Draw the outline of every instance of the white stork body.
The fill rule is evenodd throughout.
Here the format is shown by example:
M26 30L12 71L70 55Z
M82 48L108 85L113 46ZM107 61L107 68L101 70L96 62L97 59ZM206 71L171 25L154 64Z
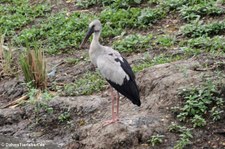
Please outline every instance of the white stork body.
M126 60L121 56L119 52L112 49L111 47L103 46L99 43L99 39L101 31L101 24L99 20L95 20L89 24L89 30L86 36L81 45L81 48L84 43L85 43L92 33L94 33L94 35L90 46L89 53L90 58L92 63L98 68L101 74L109 83L112 87L132 101L132 103L137 105L140 106L141 104L140 100L139 93L135 80L135 77L130 66ZM117 110L115 113L114 108L114 101L115 97L111 88L112 108L112 120L111 120L106 123L112 123L118 120L119 104L119 97L118 92L116 96L117 104Z

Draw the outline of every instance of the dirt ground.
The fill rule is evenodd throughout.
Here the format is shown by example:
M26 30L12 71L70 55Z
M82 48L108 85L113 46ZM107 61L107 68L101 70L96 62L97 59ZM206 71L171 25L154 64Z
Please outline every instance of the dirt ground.
M133 148L137 149L148 148L147 141L151 135L157 134L161 134L165 136L163 143L153 148L173 148L179 135L168 132L168 127L175 118L170 108L179 102L178 96L178 89L187 87L193 84L199 84L204 76L209 77L213 77L215 73L214 69L204 69L203 64L210 63L210 66L216 66L217 60L225 62L225 58L213 58L209 61L210 57L203 55L185 60L158 65L148 68L137 74L137 81L141 94L142 107L133 106L127 99L121 97L120 122L111 125L103 126L103 122L110 118L111 112L110 110L111 102L106 89L100 93L89 96L62 97L58 96L51 100L48 105L54 109L53 113L49 113L44 110L35 114L34 105L30 104L13 108L6 108L0 109L0 134L5 136L22 139L23 141L44 143L50 146L55 144L59 147L72 148L82 148L86 149L93 148ZM215 124L209 124L204 128L200 128L193 132L194 139L188 148L224 148L224 134L219 132L224 132L224 117ZM16 97L23 93L21 81L15 78L0 83L2 89L11 88L13 91L5 90L4 96L10 98L1 98L0 106L5 105ZM62 112L67 112L71 115L69 121L63 122L58 122L58 117ZM72 70L62 66L60 69ZM80 72L77 68L76 71L70 74ZM87 68L91 64L86 64ZM56 59L60 61L58 57Z

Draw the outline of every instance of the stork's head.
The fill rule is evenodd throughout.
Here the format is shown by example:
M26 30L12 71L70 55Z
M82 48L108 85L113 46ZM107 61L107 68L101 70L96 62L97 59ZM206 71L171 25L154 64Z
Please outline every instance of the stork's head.
M82 42L80 46L81 49L83 46L89 38L93 33L99 33L100 32L102 28L101 23L100 21L96 19L97 20L93 20L89 25L89 27L88 32L87 32L85 37Z

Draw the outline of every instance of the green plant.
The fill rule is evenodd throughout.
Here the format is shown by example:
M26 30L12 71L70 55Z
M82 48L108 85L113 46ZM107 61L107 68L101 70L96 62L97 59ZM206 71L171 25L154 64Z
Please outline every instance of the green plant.
M188 57L189 55L189 57L198 55L202 53L202 49L196 48L192 48L188 46L186 47L185 45L184 47L180 47L181 51L183 51L186 56Z
M129 7L137 5L142 3L144 0L113 0L115 1L112 6L112 7L121 8L129 8Z
M163 138L166 136L157 134L156 135L152 135L150 139L148 140L148 144L149 143L153 146L154 146L163 142Z
M113 8L129 8L131 6L139 4L144 0L77 0L79 1L75 4L78 6L82 8L86 8L90 7L94 5L107 6L111 6Z
M168 55L162 54L160 55L153 57L155 58L150 59L149 56L146 57L137 64L132 67L134 72L138 72L141 71L146 68L159 64L167 63L172 62L178 60L179 60L184 57L178 55L172 56L174 55Z
M182 46L188 46L188 47L201 49L205 51L218 52L223 51L221 52L225 52L225 38L222 36L213 36L215 37L210 38L212 37L204 37L192 38L182 42L182 43L179 44Z
M51 53L49 54L59 53L58 49L59 50L63 50L64 48L64 51L74 47L78 48L84 36L87 26L92 15L85 13L75 12L69 15L65 12L61 12L54 15L50 17L45 21L28 29L24 29L18 36L13 39L14 43L18 45L33 47L35 46L37 41L39 41L40 45L38 45L47 51L45 52Z
M215 106L216 107L213 107L210 111L210 113L212 117L213 121L217 121L221 119L221 116L224 112L224 110L222 110L219 108ZM221 99L217 99L223 104L223 102L224 102L222 98Z
M197 21L193 22L191 24L187 24L181 27L180 30L183 35L187 37L194 37L209 36L213 36L218 34L223 33L223 32L225 29L225 21L216 22L212 22L207 24L203 24L203 22L201 21Z
M194 138L193 137L191 131L193 129L186 128L185 126L181 126L177 124L172 122L170 126L169 125L168 129L170 132L179 133L179 139L176 143L174 147L174 149L182 149L187 145L191 143L190 139Z
M223 108L224 102L220 96L220 92L218 86L218 84L214 84L210 79L203 84L201 86L189 88L190 89L183 89L181 93L180 92L181 97L185 100L182 107L178 110L180 112L177 116L177 118L181 121L187 121L190 119L194 127L197 127L206 125L206 121L204 117L209 114L211 113L211 116L213 120L217 120L220 118L220 114L223 113L222 106Z
M3 55L4 49L3 50L4 38L4 33L3 35L0 29L0 59L3 59Z
M58 117L58 120L61 122L66 122L70 120L71 116L69 112L63 112L65 113L61 113Z
M206 125L206 120L200 116L199 115L195 115L192 119L191 122L193 123L193 127L202 127Z
M158 46L168 47L172 47L170 46L174 45L175 41L175 37L169 36L163 35L165 36L158 36L155 42L155 44L160 45Z
M41 90L34 88L33 89L32 82L28 82L30 83L26 83L28 91L27 95L28 95L29 98L28 103L31 103L29 104L34 105L34 110L37 122L39 118L36 116L40 115L38 114L44 111L45 112L49 114L53 113L53 108L48 105L49 101L53 98L53 95L49 93L51 92L46 91L42 92Z
M127 28L132 28L137 27L139 26L138 21L138 16L140 15L141 9L139 8L121 9L117 9L119 10L114 9L107 7L109 8L104 9L99 15L99 17L102 23L104 24L108 24L111 28L115 29L120 28L122 29ZM104 33L104 26L103 28L103 35ZM122 33L122 30L121 31Z
M180 139L179 139L174 147L174 149L182 149L187 145L191 143L190 139L193 138L193 137L189 129L187 129L187 130L179 135Z
M32 87L36 88L45 89L47 86L46 66L46 63L44 58L44 54L42 50L41 49L37 49L33 50L27 49L20 57L20 65L24 75L25 81L26 83L30 83Z
M150 40L152 39L152 35L151 34L146 36L145 36L138 34L132 34L127 36L121 40L118 40L113 43L113 47L117 50L121 52L138 52L145 51L147 47L148 49L150 46Z
M224 14L224 12L223 8L218 7L215 5L215 1L202 1L202 2L197 4L191 5L183 5L180 9L179 11L183 19L188 20L186 21L194 20L198 18L198 19L203 16L210 15L219 15Z
M0 69L0 73L2 70L3 75L8 76L14 76L17 72L16 73L17 67L17 63L14 62L15 58L14 60L13 53L13 48L12 50L11 46L4 46L4 40L5 35L2 35L1 30L0 33L0 64L1 68ZM0 79L1 81L1 77Z
M89 95L93 93L93 92L97 92L103 89L105 84L105 80L98 74L100 73L94 72L88 72L83 75L83 76L78 79L73 83L68 84L64 85L63 92L63 94L72 96L81 95Z
M5 75L11 75L15 74L14 69L13 63L14 61L13 62L12 49L10 48L7 50L3 50L2 57L2 65L3 71Z
M78 63L79 63L80 59L76 58L67 58L65 61L69 64L73 64L74 65Z
M160 20L166 16L167 11L163 9L160 7L158 8L153 9L151 8L145 8L141 10L141 13L139 17L138 15L138 22L140 26L148 26L153 23L154 23L159 20Z
M175 10L180 7L187 4L189 2L186 0L167 0L163 1L160 1L161 4L163 8L170 10Z
M169 125L168 130L171 132L178 133L182 133L185 129L186 131L186 127L185 126L181 126L173 122Z
M0 27L6 35L6 37L10 36L11 37L17 33L15 32L21 29L26 25L33 21L36 18L42 16L43 16L51 9L45 4L40 4L32 6L30 5L29 0L13 0L9 2L10 4L4 3L0 5L0 12L1 16L0 21Z

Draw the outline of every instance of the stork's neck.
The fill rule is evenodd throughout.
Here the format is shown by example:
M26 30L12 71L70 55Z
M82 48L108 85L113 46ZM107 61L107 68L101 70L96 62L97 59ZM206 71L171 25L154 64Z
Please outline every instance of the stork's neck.
M100 32L96 32L93 34L93 38L92 40L89 51L89 55L93 64L96 65L97 65L97 59L99 55L104 52L104 48L103 47L99 42Z
M94 32L92 42L92 44L95 44L95 46L100 46L99 39L100 35L100 31L98 32Z

